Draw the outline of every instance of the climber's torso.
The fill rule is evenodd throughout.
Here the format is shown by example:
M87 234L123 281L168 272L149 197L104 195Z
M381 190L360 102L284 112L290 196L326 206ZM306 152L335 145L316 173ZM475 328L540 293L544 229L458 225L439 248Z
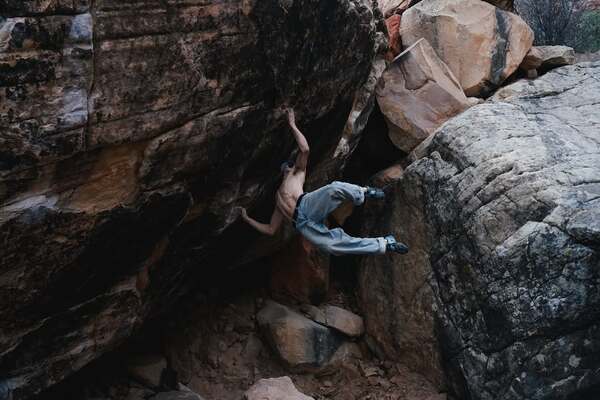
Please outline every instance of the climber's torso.
M304 193L303 186L305 181L306 173L304 170L298 170L294 168L288 168L284 173L283 181L276 194L276 206L286 219L292 220L298 198Z

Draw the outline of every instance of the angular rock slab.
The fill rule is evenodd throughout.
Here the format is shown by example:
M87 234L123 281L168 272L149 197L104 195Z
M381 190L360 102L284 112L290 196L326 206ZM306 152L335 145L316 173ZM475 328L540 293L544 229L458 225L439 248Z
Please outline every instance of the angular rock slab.
M326 325L337 330L350 337L360 337L364 332L364 323L362 317L352 312L336 306L326 305L321 308L324 314L325 322Z
M334 329L350 337L360 337L364 332L364 325L363 318L352 312L336 306L326 305L319 307L304 305L301 310L308 315L314 321Z
M448 66L460 83L467 96L487 96L518 68L533 43L534 36L532 31L522 19L516 15L479 0L432 0L422 1L405 12L402 17L402 40L405 47L424 37L433 47L438 55Z
M381 110L385 117L389 129L388 134L393 143L401 150L408 153L431 134L447 120L468 108L470 104L459 83L449 68L437 55L429 43L425 40L421 40L412 47L408 49L391 63L380 80L377 89L377 101Z
M374 215L366 230L393 230L401 237L406 236L412 252L401 258L366 259L361 274L361 303L393 324L367 321L367 332L377 336L380 345L393 351L403 350L409 357L430 352L413 339L420 336L437 337L442 346L450 385L455 395L480 400L538 400L587 398L600 384L600 179L600 63L586 63L556 69L534 81L520 81L498 91L492 100L472 108L447 122L432 138L422 158L407 168L383 216ZM416 271L423 286L408 286L405 279ZM382 333L376 329L379 323L385 327ZM418 320L436 322L423 325Z
M263 334L279 358L289 367L295 369L308 369L324 367L332 358L342 343L342 338L338 333L324 326L309 319L285 306L269 300L266 305L257 315L257 320Z
M244 396L244 400L314 400L314 398L306 395L297 390L292 381L289 377L285 376L284 377L276 378L261 379L245 392Z
M527 54L522 63L521 68L526 71L533 69L540 69L544 72L561 66L571 65L575 63L575 53L573 48L566 46L533 46Z

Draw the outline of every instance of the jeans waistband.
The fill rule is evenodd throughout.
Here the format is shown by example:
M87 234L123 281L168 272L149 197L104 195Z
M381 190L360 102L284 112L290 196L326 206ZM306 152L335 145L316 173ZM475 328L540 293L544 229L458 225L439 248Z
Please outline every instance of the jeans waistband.
M306 193L302 193L298 198L296 204L293 215L292 220L294 227L296 227L297 223L299 208L302 198L306 195Z

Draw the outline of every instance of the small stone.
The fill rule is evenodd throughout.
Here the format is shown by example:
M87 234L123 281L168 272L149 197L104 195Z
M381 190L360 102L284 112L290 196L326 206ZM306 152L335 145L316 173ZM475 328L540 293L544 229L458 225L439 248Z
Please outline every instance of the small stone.
M379 368L375 367L367 367L363 369L363 373L365 377L378 376L380 371L379 372Z
M154 396L149 398L148 400L204 400L204 398L198 394L190 390L184 391L173 391L163 392L159 393Z
M299 391L297 389L290 378L286 376L282 377L276 378L261 379L245 392L244 397L245 400L314 400L314 398L307 396Z

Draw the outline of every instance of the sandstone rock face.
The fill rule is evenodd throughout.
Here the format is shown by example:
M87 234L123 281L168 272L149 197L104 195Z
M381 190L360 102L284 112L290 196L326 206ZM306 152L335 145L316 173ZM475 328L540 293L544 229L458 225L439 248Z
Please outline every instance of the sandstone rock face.
M502 10L479 0L433 0L421 2L407 10L402 17L402 40L405 47L424 37L433 47L438 55L452 71L468 96L487 96L518 68L533 43L533 32L521 18L514 14Z
M527 54L520 67L525 70L538 69L545 71L558 67L567 65L571 65L575 63L575 52L571 47L565 46L534 46Z
M313 398L305 395L298 391L289 377L285 376L284 377L276 378L261 379L256 383L245 393L244 398L246 400L314 400Z
M270 207L252 209L273 195L278 165L289 155L295 144L276 108L286 102L296 107L300 124L308 133L315 158L334 152L344 131L343 150L328 165L333 172L350 152L347 138L356 138L373 102L362 87L383 40L383 19L370 0L302 1L271 1L181 2L146 0L136 2L79 0L75 1L3 2L0 30L0 188L0 318L3 322L0 338L0 373L16 399L24 398L60 380L125 340L147 317L165 309L211 270L229 266L252 244L247 227L233 226L235 205L245 205L259 218L271 212Z
M441 359L429 345L436 336L441 343L450 386L459 397L487 400L537 400L589 398L600 383L600 209L600 63L561 67L533 81L521 81L500 90L492 100L474 107L446 123L425 147L424 157L409 166L396 188L396 196L367 224L366 231L392 230L412 247L407 257L368 258L363 262L360 291L369 334L373 336L381 347L425 359ZM377 312L388 324L367 317Z
M343 341L339 334L332 330L303 316L289 308L270 300L265 307L258 313L257 318L258 323L264 335L279 358L288 366L295 369L309 369L323 367L331 360Z
M460 85L447 65L439 59L434 50L426 40L421 40L412 47L408 49L393 61L383 75L377 88L377 101L381 110L387 121L389 129L388 133L393 143L401 150L408 153L447 120L463 111L470 105Z

